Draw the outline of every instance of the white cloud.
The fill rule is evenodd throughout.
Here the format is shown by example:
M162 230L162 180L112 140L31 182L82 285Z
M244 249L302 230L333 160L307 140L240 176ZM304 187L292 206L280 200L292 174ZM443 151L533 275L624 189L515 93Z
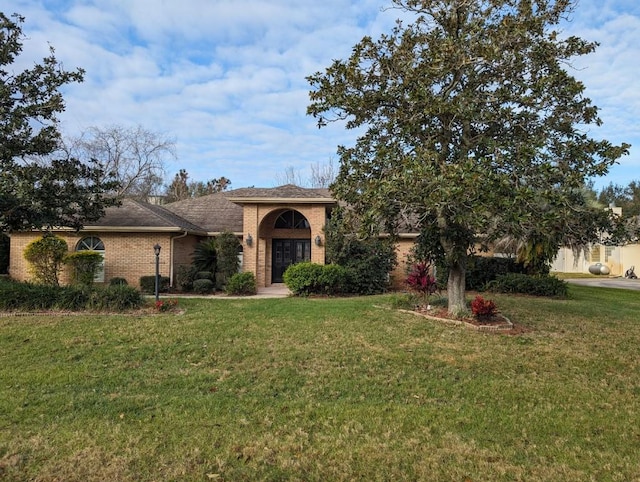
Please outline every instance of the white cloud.
M274 184L276 175L290 165L302 170L317 162L325 163L335 156L337 144L352 144L355 135L334 124L318 131L314 120L306 115L309 86L304 77L329 66L332 60L347 58L353 45L366 34L376 38L393 27L395 18L406 14L389 8L390 0L329 0L309 2L290 0L71 0L50 2L43 0L0 0L0 12L18 12L26 17L25 66L47 54L48 42L56 48L56 55L68 70L77 66L86 69L85 83L64 87L67 110L63 116L65 130L71 136L92 125L139 124L177 138L179 160L169 166L168 179L180 168L186 168L192 179L203 180L224 175L232 180L234 186ZM587 85L586 93L600 109L604 125L593 133L616 142L640 143L636 117L640 109L640 90L635 87L640 76L640 4L637 0L580 0L571 22L562 26L563 30L601 43L596 53L577 60L574 74ZM607 180L624 183L639 176L640 146L633 146L632 155L625 158Z

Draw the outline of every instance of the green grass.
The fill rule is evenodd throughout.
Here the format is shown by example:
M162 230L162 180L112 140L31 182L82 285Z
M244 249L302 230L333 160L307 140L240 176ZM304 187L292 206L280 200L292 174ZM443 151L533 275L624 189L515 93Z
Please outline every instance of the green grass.
M528 331L517 336L485 334L384 308L391 298L385 296L345 299L179 300L185 314L0 317L0 479L53 481L130 480L362 480L623 481L640 480L640 292L571 286L571 299L557 300L491 295L503 313Z

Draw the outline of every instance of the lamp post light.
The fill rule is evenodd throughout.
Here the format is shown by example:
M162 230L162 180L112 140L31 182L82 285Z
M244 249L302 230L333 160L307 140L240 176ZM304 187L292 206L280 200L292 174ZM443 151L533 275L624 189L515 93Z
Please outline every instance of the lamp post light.
M155 244L153 250L154 248L155 258L155 297L156 303L159 299L159 259L161 248L160 244Z

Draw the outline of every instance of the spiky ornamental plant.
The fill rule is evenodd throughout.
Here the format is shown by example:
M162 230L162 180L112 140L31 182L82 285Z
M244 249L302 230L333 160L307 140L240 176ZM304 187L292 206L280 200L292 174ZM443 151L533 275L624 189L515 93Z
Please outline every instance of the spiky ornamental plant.
M414 264L411 269L407 277L406 282L410 289L419 293L423 296L424 303L428 308L429 304L429 296L433 294L437 291L437 284L436 279L432 274L431 264L423 261Z
M585 86L566 71L573 57L592 53L597 44L574 37L562 38L556 27L572 11L574 0L393 0L393 5L415 15L415 22L405 26L401 23L377 40L365 36L354 48L349 60L337 60L324 71L307 77L311 85L309 113L317 118L320 127L331 121L344 120L347 128L363 130L353 147L339 147L340 172L331 189L338 200L348 203L367 231L381 228L394 233L401 218L414 221L434 258L444 260L449 268L447 291L450 313L465 310L465 272L468 253L473 247L508 234L520 238L530 232L547 233L556 243L571 235L595 236L598 229L584 229L575 213L588 209L578 192L588 178L602 175L629 147L589 137L584 126L599 125L598 110L584 94Z

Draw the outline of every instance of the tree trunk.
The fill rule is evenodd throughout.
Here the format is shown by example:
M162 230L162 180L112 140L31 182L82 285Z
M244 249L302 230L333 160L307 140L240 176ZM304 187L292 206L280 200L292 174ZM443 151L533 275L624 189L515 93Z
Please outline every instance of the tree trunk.
M449 268L449 272L447 288L448 306L448 312L451 314L459 314L467 309L466 305L465 292L466 267L464 262L457 261L452 263Z

